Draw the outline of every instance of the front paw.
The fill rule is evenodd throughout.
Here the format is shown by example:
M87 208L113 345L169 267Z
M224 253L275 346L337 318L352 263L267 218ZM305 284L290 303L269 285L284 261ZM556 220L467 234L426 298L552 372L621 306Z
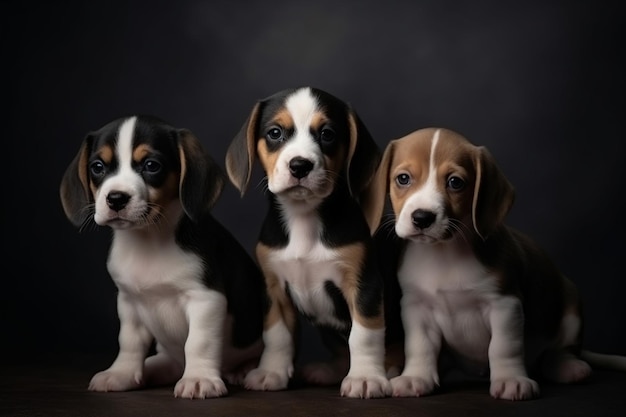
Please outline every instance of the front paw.
M539 385L533 380L524 376L514 376L512 377L498 379L491 381L490 392L491 396L497 399L518 400L525 400L534 398L539 395Z
M388 379L383 376L354 376L348 375L343 380L340 392L341 396L353 398L362 398L366 399L373 398L382 398L391 395L391 385Z
M178 398L201 399L219 397L226 395L228 391L222 379L218 377L182 377L177 383L174 389L174 396Z
M255 368L246 375L244 382L244 387L249 390L266 391L277 391L286 389L289 381L289 372L283 372L281 373L260 368Z
M88 389L91 391L105 392L112 391L125 391L137 389L143 386L142 372L138 371L113 369L107 369L107 370L99 372L93 376L89 384Z
M434 378L430 377L404 376L402 375L391 379L392 391L392 396L397 397L419 397L427 395L433 392L438 383Z

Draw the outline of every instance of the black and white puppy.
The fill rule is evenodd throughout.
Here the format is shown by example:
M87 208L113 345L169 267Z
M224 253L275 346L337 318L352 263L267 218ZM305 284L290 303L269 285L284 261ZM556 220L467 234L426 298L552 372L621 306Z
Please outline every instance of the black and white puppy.
M189 130L175 128L153 117L135 116L113 121L86 136L77 154L65 172L60 189L62 205L69 220L81 229L90 224L110 227L114 231L107 267L119 291L117 303L120 324L119 353L112 365L92 378L88 389L95 391L125 391L151 385L175 384L174 396L189 398L220 397L228 392L221 376L243 372L255 366L262 349L263 276L255 263L235 239L209 212L223 189L225 178L220 168L203 149L200 142ZM157 354L147 357L155 340Z
M307 382L323 384L339 383L343 379L340 392L343 396L369 398L387 396L392 390L384 372L385 334L382 293L382 280L372 253L372 239L358 198L374 174L381 153L366 128L352 108L341 100L319 89L305 87L281 91L256 103L241 130L232 141L226 156L226 168L231 180L243 195L247 188L255 159L259 160L266 175L269 204L256 250L256 255L265 276L270 306L265 316L263 337L265 348L258 367L246 376L245 387L256 390L284 390L293 374L298 311L323 331L323 341L340 340L341 344L327 343L335 358L331 365L310 366L302 371Z

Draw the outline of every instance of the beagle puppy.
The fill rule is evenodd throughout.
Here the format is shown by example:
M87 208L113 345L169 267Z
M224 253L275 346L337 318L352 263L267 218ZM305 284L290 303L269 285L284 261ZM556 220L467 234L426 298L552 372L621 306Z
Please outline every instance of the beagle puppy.
M147 386L173 384L175 397L194 398L220 397L228 393L222 376L231 377L230 381L255 366L262 351L262 322L264 281L260 269L230 233L211 215L210 210L220 195L225 181L222 171L204 150L200 142L189 130L175 128L153 117L135 116L115 120L86 136L77 154L66 170L60 186L60 198L67 218L81 230L89 226L109 226L113 232L107 268L118 289L117 306L120 323L118 356L109 368L93 376L88 389L95 391L125 391Z
M264 182L269 203L256 249L257 259L265 276L269 306L265 316L263 336L265 347L258 367L245 376L245 387L254 390L280 390L286 388L294 370L297 324L300 313L321 330L322 339L333 355L333 363L304 366L301 375L307 382L321 384L341 383L341 396L365 398L384 397L392 391L384 371L385 333L382 292L382 278L373 255L373 241L359 201L360 195L374 174L381 152L358 116L348 104L328 93L315 88L304 87L282 91L258 101L226 152L226 167L230 180L244 195L249 183L254 162L258 159L265 173Z
M503 222L514 200L514 190L486 148L475 146L454 131L428 127L388 143L377 173L365 198L366 214L375 231L380 222L388 194L393 211L395 232L404 246L397 253L397 278L402 293L400 305L405 334L405 364L401 375L391 379L394 396L421 396L431 393L439 383L438 356L443 347L466 364L490 372L490 394L495 398L514 400L531 399L539 394L538 383L528 375L539 369L550 380L566 383L579 381L590 375L591 367L580 357L591 358L600 356L613 366L626 370L626 358L581 352L581 336L582 318L579 297L573 283L562 275L544 252L522 233L507 226ZM381 243L391 232L382 226L375 237Z

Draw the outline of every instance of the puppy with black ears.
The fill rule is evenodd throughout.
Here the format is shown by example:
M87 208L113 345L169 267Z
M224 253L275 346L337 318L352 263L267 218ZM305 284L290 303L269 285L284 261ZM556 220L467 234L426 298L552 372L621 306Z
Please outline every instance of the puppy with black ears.
M372 239L359 201L360 195L372 177L380 158L380 151L364 125L351 107L341 100L319 89L304 87L281 91L256 103L239 133L234 138L226 155L226 169L231 180L243 195L247 189L255 160L259 160L265 173L269 204L256 249L257 259L265 276L269 302L265 318L263 337L265 348L258 367L246 376L245 387L255 390L278 390L286 388L293 374L298 312L304 315L322 331L322 337L334 355L334 363L311 365L302 371L306 381L321 384L341 383L341 396L366 398L383 397L390 393L391 387L384 370L385 334L381 278L373 253Z
M474 145L458 133L445 129L427 128L388 143L376 176L367 192L366 205L368 218L375 231L380 221L388 194L394 214L394 229L402 244L389 257L389 263L398 265L389 281L397 280L402 293L400 305L405 334L405 363L401 375L391 379L394 396L422 396L431 393L439 384L438 358L442 349L450 352L466 366L490 374L490 394L496 398L521 401L539 395L539 387L533 376L539 374L552 381L567 383L583 380L591 373L590 363L626 370L626 357L595 354L581 349L581 331L583 323L580 298L574 284L561 273L546 254L527 236L505 224L504 220L514 200L514 190L486 148ZM395 247L384 241L389 232L383 226L376 236L382 250Z
M262 324L264 280L256 264L230 233L211 215L210 210L220 196L225 180L222 171L202 147L201 143L189 130L175 128L156 118L147 116L134 116L115 120L86 136L77 154L66 170L61 182L60 197L66 215L73 224L81 229L94 224L112 228L113 238L107 264L109 272L118 289L117 306L120 323L118 355L112 365L92 378L88 389L95 391L127 391L147 386L175 384L174 396L189 398L219 397L228 393L222 376L229 377L232 382L256 365L262 350ZM156 354L148 357L155 341Z

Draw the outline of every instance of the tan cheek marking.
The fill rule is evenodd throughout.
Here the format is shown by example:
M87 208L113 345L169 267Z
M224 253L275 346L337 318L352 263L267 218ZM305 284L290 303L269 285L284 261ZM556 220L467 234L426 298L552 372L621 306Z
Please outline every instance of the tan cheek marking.
M177 199L179 194L179 176L174 173L170 173L161 187L157 189L150 188L149 192L149 196L150 202L156 205L158 212L162 212L162 208L163 208L172 201Z
M270 152L267 146L267 142L265 138L260 138L257 143L257 153L259 160L269 178L273 173L279 156L279 152Z
M267 330L279 321L283 320L291 333L294 333L296 322L296 313L293 304L282 287L278 278L271 267L269 262L269 258L273 252L271 248L259 242L256 247L256 256L262 271L264 275L267 289L267 294L270 300L271 304L264 320L264 325Z
M98 156L106 165L110 165L113 160L114 156L114 152L113 148L109 145L105 145L96 152ZM92 194L95 198L98 188L91 180L89 183L89 188ZM83 167L85 171L83 175L84 175L85 181L88 177L87 170L88 170L88 166L87 154L84 155L85 161Z
M342 272L343 278L341 284L341 289L346 299L351 315L352 319L368 329L380 329L384 327L384 320L382 304L380 306L379 314L373 317L365 317L360 314L357 304L358 302L358 289L363 266L363 261L366 255L366 251L365 247L361 242L356 244L348 245L338 249L338 258L341 259L339 267Z
M393 210L396 216L398 216L407 199L421 188L428 179L430 163L430 149L431 141L429 135L424 135L417 137L412 136L397 141L395 151L389 169L389 192ZM396 182L396 176L403 172L408 173L412 178L412 182L410 186L406 187L399 187Z

